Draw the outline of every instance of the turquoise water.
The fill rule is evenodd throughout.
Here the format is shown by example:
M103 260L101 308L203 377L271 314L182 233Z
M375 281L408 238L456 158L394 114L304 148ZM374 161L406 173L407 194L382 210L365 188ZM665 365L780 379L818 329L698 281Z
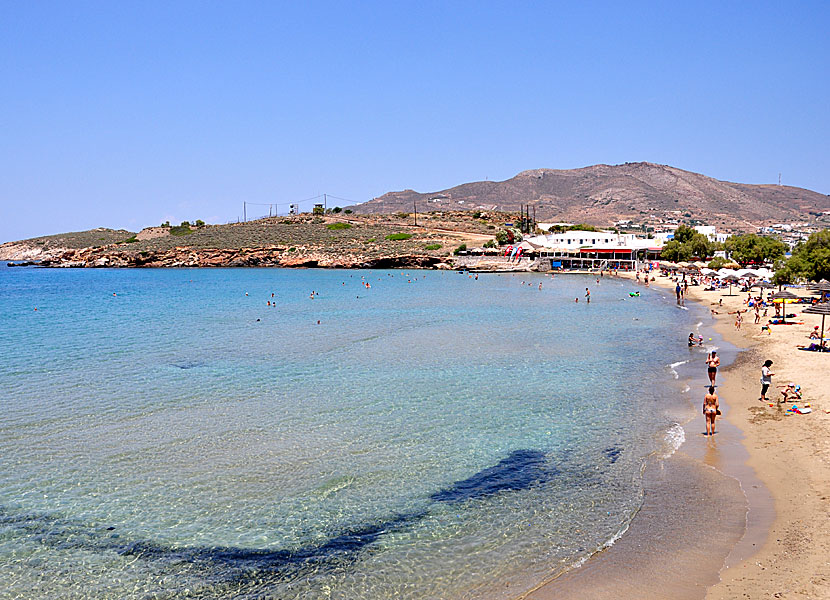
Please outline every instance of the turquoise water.
M658 291L643 289L641 298L628 297L632 283L579 276L479 275L429 271L344 271L252 269L181 270L80 270L0 268L0 457L0 597L85 598L510 598L593 552L623 531L641 503L641 472L646 456L670 454L676 442L676 415L685 408L668 366L690 358L684 340L697 318ZM592 304L584 304L584 287L591 287Z

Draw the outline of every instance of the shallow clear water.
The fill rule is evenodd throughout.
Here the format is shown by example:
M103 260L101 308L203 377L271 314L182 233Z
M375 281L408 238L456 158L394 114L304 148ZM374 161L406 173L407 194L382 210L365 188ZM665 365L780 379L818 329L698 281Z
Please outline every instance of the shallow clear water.
M686 409L668 366L690 357L683 340L700 316L677 308L661 291L643 289L641 298L628 297L632 283L578 276L479 275L429 271L209 270L63 270L0 268L0 457L0 597L89 598L203 597L346 598L509 598L596 550L625 528L641 503L641 469L646 456L672 452L674 416ZM584 287L591 287L592 304L584 304Z

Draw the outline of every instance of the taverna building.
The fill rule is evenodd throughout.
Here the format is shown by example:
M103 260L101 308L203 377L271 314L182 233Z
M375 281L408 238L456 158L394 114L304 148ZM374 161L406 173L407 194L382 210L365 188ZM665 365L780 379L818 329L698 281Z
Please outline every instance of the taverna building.
M549 259L551 268L574 269L609 269L628 270L635 269L641 263L659 259L663 243L662 239L649 239L638 237L634 234L623 234L607 231L592 231L570 230L560 233L552 233L529 237L524 240L542 260Z

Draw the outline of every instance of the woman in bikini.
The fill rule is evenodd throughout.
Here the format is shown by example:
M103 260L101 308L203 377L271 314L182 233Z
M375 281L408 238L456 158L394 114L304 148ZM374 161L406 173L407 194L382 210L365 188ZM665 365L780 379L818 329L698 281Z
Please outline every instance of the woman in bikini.
M715 421L719 411L719 404L718 397L715 393L713 386L710 386L707 393L704 398L703 403L703 412L706 422L706 435L715 435Z
M720 363L719 358L716 354L716 351L711 351L706 360L707 366L708 366L707 370L711 385L715 387L715 381L718 367Z

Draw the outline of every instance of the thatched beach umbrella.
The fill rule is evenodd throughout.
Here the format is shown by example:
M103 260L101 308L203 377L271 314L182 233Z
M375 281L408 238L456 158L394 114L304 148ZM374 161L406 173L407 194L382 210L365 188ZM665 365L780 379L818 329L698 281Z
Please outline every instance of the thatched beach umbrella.
M725 296L733 296L731 290L733 282L738 281L742 278L735 273L731 273L721 278L724 281L729 281L729 293Z
M830 304L826 303L822 303L808 307L802 312L814 314L819 314L822 316L821 329L821 334L820 347L823 351L824 347L824 332L825 318L830 312Z
M830 283L826 282L820 282L820 283L808 286L812 291L815 294L822 296L822 297L830 291Z
M782 325L786 320L786 300L800 300L800 297L786 290L781 291L777 292L770 297L774 302L779 301L782 306Z

